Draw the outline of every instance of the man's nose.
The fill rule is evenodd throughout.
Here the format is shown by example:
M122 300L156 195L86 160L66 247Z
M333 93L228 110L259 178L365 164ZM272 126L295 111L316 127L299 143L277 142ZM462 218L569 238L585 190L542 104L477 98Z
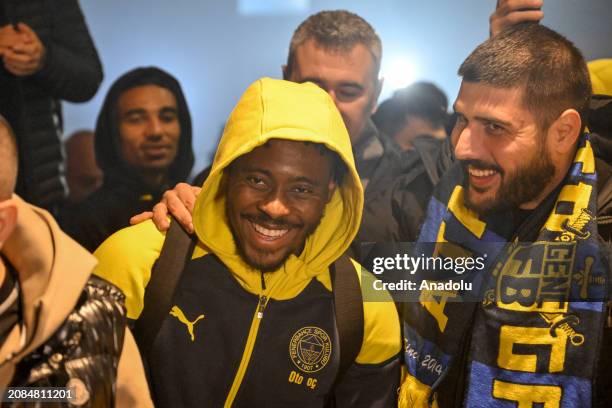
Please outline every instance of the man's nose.
M149 122L148 130L147 134L149 138L160 138L163 133L163 128L161 120L158 118L152 118Z
M282 192L278 191L272 191L262 202L259 206L260 210L267 214L270 217L274 219L286 216L290 214L290 209L286 202L286 198Z
M459 133L453 136L456 138L455 153L456 160L463 160L480 159L479 151L482 150L482 145L483 141L481 137L479 137L478 132L468 125L457 131Z

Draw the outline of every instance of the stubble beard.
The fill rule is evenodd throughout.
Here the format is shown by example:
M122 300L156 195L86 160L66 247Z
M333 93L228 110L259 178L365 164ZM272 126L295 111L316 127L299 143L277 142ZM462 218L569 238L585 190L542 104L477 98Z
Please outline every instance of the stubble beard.
M534 200L544 191L552 179L556 170L548 150L542 143L542 148L528 160L528 164L511 173L501 173L501 183L499 188L494 197L479 203L474 202L471 196L471 188L468 184L469 176L467 172L467 166L463 166L464 174L464 188L466 188L465 204L467 208L471 209L481 215L488 215L516 209L521 205Z

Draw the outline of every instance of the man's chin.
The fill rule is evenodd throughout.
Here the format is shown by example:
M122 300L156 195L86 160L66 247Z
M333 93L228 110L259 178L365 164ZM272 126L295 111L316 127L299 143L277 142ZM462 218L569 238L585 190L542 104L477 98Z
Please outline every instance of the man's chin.
M274 254L266 253L246 254L242 254L242 258L247 264L253 268L263 272L272 272L280 268L286 261L291 254L272 256Z
M465 197L464 203L467 208L479 214L480 215L484 215L490 213L499 211L500 204L496 198L495 194L485 194L475 191L471 187Z
M162 159L164 160L154 160L148 161L144 164L143 164L142 168L151 171L165 171L169 168L172 163L173 162L166 159Z

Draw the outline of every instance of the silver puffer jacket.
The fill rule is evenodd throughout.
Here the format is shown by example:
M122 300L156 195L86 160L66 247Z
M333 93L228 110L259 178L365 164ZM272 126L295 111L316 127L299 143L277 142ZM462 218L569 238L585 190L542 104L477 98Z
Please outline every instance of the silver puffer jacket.
M124 341L126 316L124 304L124 296L121 291L111 284L99 278L92 276L86 284L74 309L55 333L43 344L21 361L17 366L11 387L71 387L76 393L76 399L72 404L83 407L113 407L115 399L115 385L118 363ZM28 404L27 407L39 406L47 408L55 406L69 406L65 403L40 403L36 405ZM22 406L13 403L12 407Z

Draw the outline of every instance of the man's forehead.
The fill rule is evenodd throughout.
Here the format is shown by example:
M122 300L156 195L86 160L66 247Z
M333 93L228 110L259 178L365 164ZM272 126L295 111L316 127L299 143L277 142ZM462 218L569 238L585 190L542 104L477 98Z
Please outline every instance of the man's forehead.
M294 67L291 79L300 82L306 80L318 80L324 82L360 82L378 77L373 56L366 46L359 43L349 48L333 48L322 45L311 39L298 46L295 53Z
M286 154L278 157L282 160L285 156L294 155L311 154L311 152L316 152L321 156L325 156L325 152L327 148L323 145L314 142L274 138L269 140L263 144L256 147L251 151L240 157L249 158L270 154L272 152L282 151Z
M524 102L524 96L525 88L521 86L510 88L504 88L498 87L484 83L479 83L463 81L458 95L454 105L455 110L465 115L472 115L476 116L484 114L496 116L503 120L533 119L533 115L526 109Z
M304 141L297 141L281 139L271 139L264 144L255 148L250 152L239 157L234 162L241 167L250 167L255 166L263 168L281 167L288 170L293 169L309 173L317 173L321 166L328 160L330 156L323 145Z
M175 95L170 89L153 84L129 88L122 92L118 101L119 109L131 109L162 106L167 107L177 107L177 103Z

